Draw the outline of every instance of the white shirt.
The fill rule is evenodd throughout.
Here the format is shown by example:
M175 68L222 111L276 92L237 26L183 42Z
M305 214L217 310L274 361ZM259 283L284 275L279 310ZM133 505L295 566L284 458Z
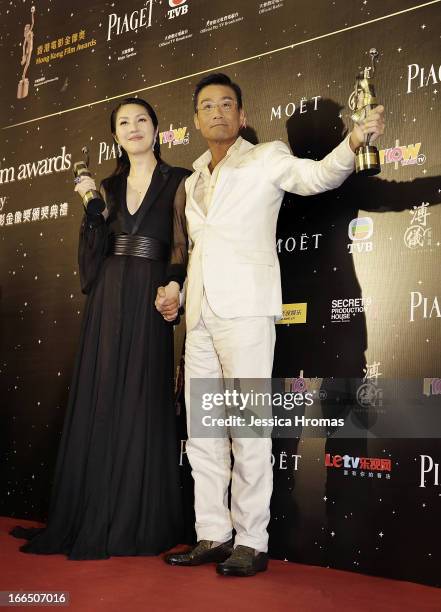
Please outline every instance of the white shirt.
M211 151L206 152L192 165L196 169L200 169L201 173L195 187L194 197L205 214L207 214L213 198L213 194L216 186L221 168L228 160L233 153L238 152L243 139L239 136L235 142L228 150L224 158L217 164L212 172L208 169L212 159Z

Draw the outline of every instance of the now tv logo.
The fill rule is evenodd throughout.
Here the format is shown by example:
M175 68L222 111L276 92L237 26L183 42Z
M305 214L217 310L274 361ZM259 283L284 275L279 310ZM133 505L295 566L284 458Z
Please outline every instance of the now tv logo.
M379 151L380 161L381 165L389 164L393 163L396 170L400 166L412 165L416 164L420 165L425 163L426 159L426 155L420 152L422 142L418 142L414 144L402 145L399 144L399 140L397 139L394 147L383 149Z

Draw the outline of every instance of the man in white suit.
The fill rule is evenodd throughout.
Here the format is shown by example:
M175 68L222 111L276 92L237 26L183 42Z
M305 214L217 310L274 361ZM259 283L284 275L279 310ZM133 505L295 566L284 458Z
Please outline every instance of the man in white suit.
M250 576L267 568L269 507L272 490L271 437L233 437L231 445L228 436L200 437L192 436L191 415L201 407L192 405L190 393L192 379L271 379L275 337L275 319L281 316L282 300L279 264L276 249L276 223L284 192L310 195L337 188L354 170L354 150L363 143L364 134L372 133L371 143L384 131L383 106L374 109L361 126L356 126L343 142L321 161L295 158L283 142L277 141L254 146L238 135L245 122L241 89L224 74L211 74L198 83L194 94L195 125L207 142L209 149L193 163L194 172L186 181L186 214L192 250L189 263L186 302L187 339L185 356L187 418L189 433L186 449L194 480L197 545L185 553L168 555L165 560L172 565L196 565L217 561L217 572L224 575ZM177 317L177 301L159 292L156 305L167 321ZM231 511L228 507L228 489L231 478ZM234 466L231 473L231 449L234 456ZM236 532L233 548L232 529Z

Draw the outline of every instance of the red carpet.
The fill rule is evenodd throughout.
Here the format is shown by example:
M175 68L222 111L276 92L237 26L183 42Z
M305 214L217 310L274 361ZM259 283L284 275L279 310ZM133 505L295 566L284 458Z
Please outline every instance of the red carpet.
M330 611L359 612L407 611L412 612L441 612L441 590L406 582L395 581L340 571L301 565L280 561L270 561L269 570L255 577L245 579L217 576L213 565L196 568L170 568L158 557L129 557L95 561L69 561L62 555L38 556L18 552L21 541L8 536L8 530L17 524L32 526L36 524L14 518L0 518L0 591L70 591L71 604L67 609L84 612L111 611L198 612L237 611L244 612L326 612Z

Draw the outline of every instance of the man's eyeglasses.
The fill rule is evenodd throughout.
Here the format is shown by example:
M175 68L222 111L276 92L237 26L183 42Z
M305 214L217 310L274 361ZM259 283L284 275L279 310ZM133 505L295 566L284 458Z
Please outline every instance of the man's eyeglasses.
M206 102L202 103L197 109L203 113L208 115L214 112L217 107L223 112L227 113L232 112L237 103L236 101L232 100L228 100L218 103Z

